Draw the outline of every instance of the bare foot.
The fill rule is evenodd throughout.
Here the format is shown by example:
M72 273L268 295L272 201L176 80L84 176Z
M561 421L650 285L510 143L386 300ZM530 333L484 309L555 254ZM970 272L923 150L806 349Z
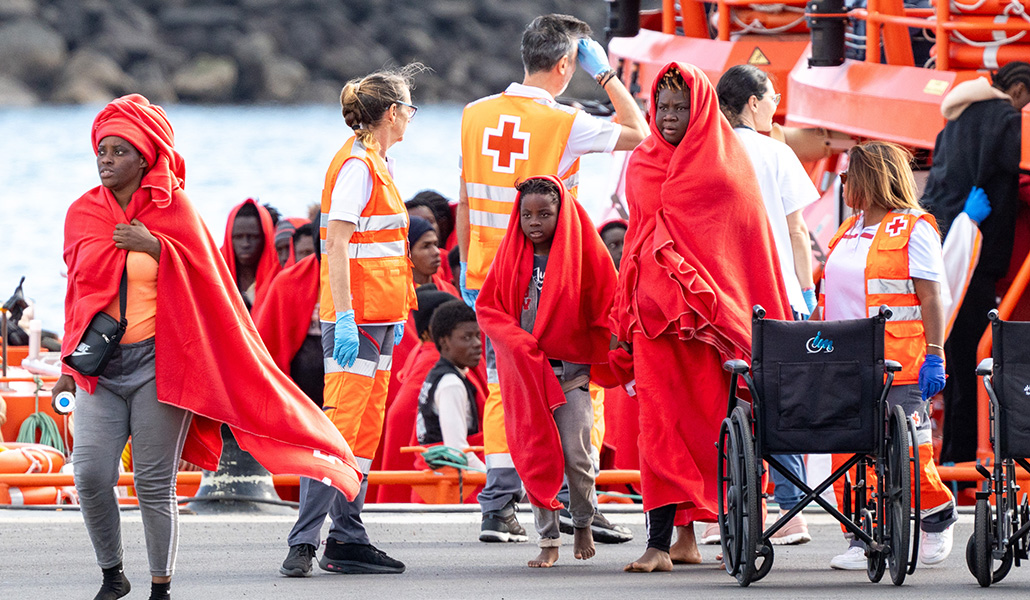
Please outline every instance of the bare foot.
M624 567L624 571L629 572L658 572L671 571L673 566L672 562L668 553L652 548L648 548L642 556L636 561Z
M549 568L557 561L559 554L559 549L556 547L549 547L545 548L541 548L540 554L535 559L528 561L528 566L532 568Z
M676 542L670 547L670 557L673 564L700 564L702 561L702 556L697 546L693 523L686 526L676 526L677 537Z
M588 526L583 528L575 528L574 533L574 558L584 560L592 558L596 552L590 527Z

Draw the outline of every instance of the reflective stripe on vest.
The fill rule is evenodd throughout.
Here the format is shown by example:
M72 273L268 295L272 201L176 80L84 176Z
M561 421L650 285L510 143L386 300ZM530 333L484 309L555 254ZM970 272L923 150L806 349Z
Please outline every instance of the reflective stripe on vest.
M565 173L557 173L576 115L575 110L539 99L505 94L499 94L467 105L462 116L462 172L469 204L470 238L466 282L468 289L480 289L509 223L517 193L514 188L516 181L537 175L558 174L573 194L577 193L579 161L575 161Z
M873 317L879 314L880 305L887 305L893 314L886 324L885 347L886 358L898 361L903 365L902 371L896 374L894 382L899 385L918 383L918 370L925 357L925 333L922 321L921 306L909 273L908 246L912 232L918 220L925 219L937 230L936 223L931 215L914 211L892 211L883 219L876 232L870 246L865 268L867 316ZM829 243L831 253L842 237L855 226L858 216L853 216L845 221Z
M333 190L340 171L347 160L359 159L367 166L372 180L372 191L368 202L359 216L348 245L351 303L355 312L355 323L360 324L390 323L403 322L411 309L416 306L407 242L408 218L406 209L385 162L376 152L371 152L355 137L351 137L336 154L327 172L322 194L320 225L320 238L323 254L320 285L320 319L329 322L335 321L335 307L329 282L329 261L326 243Z

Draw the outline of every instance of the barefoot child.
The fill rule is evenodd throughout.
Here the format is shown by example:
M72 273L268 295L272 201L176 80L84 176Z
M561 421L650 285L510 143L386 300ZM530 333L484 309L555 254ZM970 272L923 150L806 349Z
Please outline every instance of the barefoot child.
M588 390L591 376L611 379L606 362L610 336L606 321L616 286L616 272L605 247L582 207L569 195L558 177L533 177L516 185L518 194L505 236L476 303L480 324L495 346L507 434L515 468L522 478L533 508L541 551L529 567L551 567L557 559L560 544L558 491L565 475L570 488L570 511L574 527L574 556L578 559L590 559L595 553L590 527L593 517L594 473L590 455L590 434L593 423L593 410Z
M482 356L482 338L475 311L461 300L454 297L436 308L430 322L430 334L440 354L440 359L426 377L419 394L416 430L419 444L425 446L442 444L462 451L469 446L468 437L480 431L475 387L468 379L468 370L478 365ZM465 452L469 467L485 471L486 466L473 452Z

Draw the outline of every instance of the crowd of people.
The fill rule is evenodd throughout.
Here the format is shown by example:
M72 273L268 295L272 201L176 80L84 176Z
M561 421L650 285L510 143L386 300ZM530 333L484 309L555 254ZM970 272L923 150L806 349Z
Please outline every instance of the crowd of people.
M300 509L280 572L288 577L310 576L315 558L322 569L340 573L402 573L406 565L373 545L361 519L370 470L424 467L424 459L399 454L402 445L445 446L467 467L487 473L479 497L483 542L522 542L529 538L516 516L517 503L529 498L540 550L529 567L551 567L558 559L562 531L574 535L573 557L584 560L596 555L595 542L626 542L633 535L598 512L595 481L607 427L618 467L639 469L647 538L644 552L626 571L669 571L675 563L701 563L698 543L718 543L716 443L731 382L722 362L751 356L751 306L761 304L771 319L861 319L884 303L899 315L887 324L887 357L904 363L888 401L919 417L925 564L941 562L950 551L956 502L937 474L930 447L927 400L938 393L968 401L968 391L947 392L945 373L973 377L943 357L976 347L945 341L948 317L939 289L947 284L938 222L920 207L908 151L886 142L855 145L841 180L844 201L854 213L833 237L818 297L804 209L820 196L789 146L768 136L780 97L767 75L753 66L733 66L716 85L691 64L670 62L654 78L646 116L614 72L586 23L567 15L547 15L528 24L521 43L525 80L467 105L462 116L460 177L456 205L433 190L402 200L389 150L402 140L417 111L410 88L422 65L381 71L348 82L340 94L343 117L354 132L329 163L321 198L309 218L287 218L249 198L231 211L220 252L184 193L185 168L165 113L138 94L113 100L97 117L91 132L101 183L72 204L66 221L64 255L70 271L63 357L91 352L83 340L101 314L121 323L112 358L92 377L67 365L53 392L78 391L75 472L84 518L104 577L98 600L127 595L114 486L121 449L130 435L155 599L168 598L177 545L175 477L179 457L214 470L221 446L220 423L271 472L301 474ZM991 279L955 332L973 330L990 303L1012 234L996 216L1016 213L1017 110L1030 99L1030 65L1015 63L969 93L940 136L926 196L945 224L963 213L984 231L984 253L973 279ZM594 225L577 199L581 156L631 150L625 179L629 218ZM556 102L579 66L603 88L615 110L614 122ZM798 544L812 539L801 513L772 537L773 544ZM798 505L804 494L773 469L774 497L782 510ZM832 567L865 570L865 548L854 539ZM966 428L944 443L951 458L964 458ZM804 456L778 456L778 462L804 481ZM379 501L409 501L409 492L382 488ZM984 121L998 125L997 140L973 134ZM963 145L974 137L983 145L970 165ZM319 558L325 516L332 521ZM694 523L708 524L699 540Z

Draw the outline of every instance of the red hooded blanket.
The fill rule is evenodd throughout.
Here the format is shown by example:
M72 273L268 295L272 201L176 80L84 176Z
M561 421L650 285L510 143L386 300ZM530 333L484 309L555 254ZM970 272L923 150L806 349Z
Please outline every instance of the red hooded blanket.
M264 246L257 267L255 287L255 296L252 310L261 305L268 287L281 268L278 259L274 243L275 229L271 215L267 209L259 204L253 198L249 198L232 209L228 218L221 253L224 258L234 283L236 278L235 252L232 240L233 227L237 216L241 208L248 204L253 205L257 210L264 239ZM239 288L234 284L234 288Z
M520 198L516 199L507 231L477 301L477 314L481 327L493 343L496 353L508 441L513 461L533 504L553 510L562 506L555 497L561 486L564 472L560 439L551 411L565 402L565 395L547 359L556 359L591 366L591 378L608 386L615 383L608 366L608 351L611 335L606 322L616 285L616 274L611 258L585 211L566 190L558 177L546 176L561 189L561 204L533 332L525 332L520 325L523 301L532 277L534 247L522 232L520 221Z
M278 273L268 288L264 301L252 311L253 320L272 358L281 371L289 375L291 362L301 347L308 333L318 298L320 265L315 255L311 255Z
M745 150L720 112L714 88L702 71L690 65L672 62L657 74L651 97L653 106L659 81L673 67L679 71L688 89L690 104L689 123L683 140L675 147L663 138L652 111L649 117L651 135L632 153L627 170L626 190L631 216L626 236L612 325L620 340L633 342L633 368L623 362L620 371L636 375L640 421L639 454L645 510L676 503L688 509L688 520L713 518L716 510L717 456L714 447L728 392L728 378L720 365L726 359L750 355L751 306L762 303L770 318L785 319L786 296L759 187Z
M156 379L158 400L194 412L182 458L209 470L217 470L221 447L220 422L229 425L238 443L272 473L301 475L325 482L353 498L359 489L360 473L351 451L334 425L275 365L264 346L208 230L181 188L186 167L174 151L172 130L163 111L138 94L117 99L102 110L93 124L93 148L104 136L117 135L135 144L152 166L124 212L108 188L95 187L73 203L66 217L64 255L68 270L65 333L62 356L70 355L92 317L115 299L127 252L115 249L111 236L116 224L139 219L162 244L157 279L156 334ZM98 380L64 368L81 387L92 393Z

